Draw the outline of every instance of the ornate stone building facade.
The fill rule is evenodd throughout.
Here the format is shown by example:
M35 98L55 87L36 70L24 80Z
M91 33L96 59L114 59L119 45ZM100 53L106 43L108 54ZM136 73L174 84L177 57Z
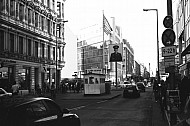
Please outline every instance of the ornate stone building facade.
M40 88L44 88L43 87L44 82L48 82L46 86L51 86L51 84L55 82L58 87L60 81L61 75L61 69L65 66L64 57L64 49L65 45L64 38L64 0L1 0L0 3L0 67L0 87L4 87L5 89L10 90L10 88L14 82L21 85L21 90L25 90L29 92L35 91L35 86L39 85Z

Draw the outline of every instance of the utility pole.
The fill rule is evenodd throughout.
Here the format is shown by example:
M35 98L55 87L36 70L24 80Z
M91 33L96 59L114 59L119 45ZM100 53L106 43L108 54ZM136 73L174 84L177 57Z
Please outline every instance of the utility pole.
M168 98L169 96L170 98L169 91L175 90L175 66L170 66L170 68L172 72L168 73L170 74L169 77L170 75L168 90L168 96L169 94ZM177 115L174 111L174 113L171 112L169 113L170 117L170 125L172 126L177 124ZM167 16L169 16L173 17L172 12L172 0L167 0ZM173 23L170 28L173 29Z

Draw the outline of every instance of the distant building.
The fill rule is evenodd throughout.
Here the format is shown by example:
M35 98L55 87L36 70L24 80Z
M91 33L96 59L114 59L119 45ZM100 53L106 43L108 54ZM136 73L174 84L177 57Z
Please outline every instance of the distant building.
M174 28L173 28L177 37L176 39L177 41L176 45L177 45L179 53L178 53L176 57L179 58L179 66L177 63L179 70L179 72L184 75L186 75L190 77L190 52L189 54L190 46L190 41L189 43L190 35L190 26L189 17L190 15L188 7L189 9L190 7L190 0L179 0L175 2L177 2L176 15Z
M113 26L111 27L112 31L109 32L105 31L102 23L102 19L100 17L100 21L95 24L82 29L81 28L80 35L78 35L77 50L77 56L78 76L79 78L83 77L83 74L85 74L89 72L89 71L102 73L106 75L106 79L111 81L114 82L116 81L115 62L109 62L109 45L112 44L122 44L123 61L121 62L117 62L117 77L118 81L122 81L127 77L127 73L131 75L133 73L134 65L134 52L132 48L129 43L122 39L122 32L121 27L115 25L115 20L113 17Z
M15 0L1 0L0 3L0 61L1 66L0 71L1 74L0 79L0 87L6 88L10 90L10 88L14 81L16 81L16 83L21 85L21 90L27 90L30 92L34 91L36 86L39 85L39 87L43 88L43 84L46 80L49 86L57 80L58 85L60 81L60 72L63 67L65 63L64 58L64 48L66 43L64 41L64 4L65 0ZM57 69L57 74L55 73Z
M134 51L129 42L128 43L126 39L123 39L124 50L124 54L123 58L124 56L123 65L124 74L125 78L127 78L133 76L135 71L134 70Z

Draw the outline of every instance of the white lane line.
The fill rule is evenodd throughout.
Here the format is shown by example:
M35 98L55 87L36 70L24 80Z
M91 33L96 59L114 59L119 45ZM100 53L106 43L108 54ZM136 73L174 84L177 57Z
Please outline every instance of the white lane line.
M76 107L74 108L68 109L71 110L78 110L86 107L90 105L89 103L89 105ZM107 101L109 100L105 100L101 101L95 103L97 104L102 103Z
M78 107L77 107L69 109L70 110L78 110L83 108L87 106L80 106Z
M103 101L95 102L99 104L100 103L102 103L107 101L109 100L105 100Z

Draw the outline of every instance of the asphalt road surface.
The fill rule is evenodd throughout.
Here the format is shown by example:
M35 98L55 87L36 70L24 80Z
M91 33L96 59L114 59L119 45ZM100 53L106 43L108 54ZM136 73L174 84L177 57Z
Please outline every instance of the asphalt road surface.
M151 126L151 118L152 114L151 101L152 95L151 97L152 92L152 88L148 88L147 87L146 92L141 93L141 97L139 98L123 98L122 96L109 100L67 100L59 101L58 103L61 107L65 107L70 109L74 113L78 114L81 120L81 126Z

